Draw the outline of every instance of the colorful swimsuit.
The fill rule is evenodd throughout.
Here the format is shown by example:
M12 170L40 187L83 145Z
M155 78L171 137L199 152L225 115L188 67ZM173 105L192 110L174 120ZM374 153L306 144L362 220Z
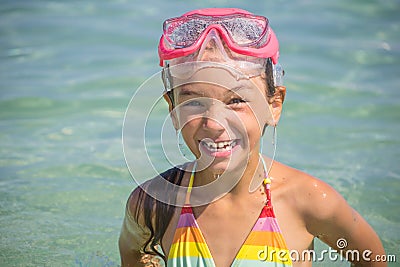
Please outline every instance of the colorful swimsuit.
M267 267L278 266L287 267L292 266L290 255L274 214L271 203L270 188L270 179L266 178L264 182L267 198L266 203L246 240L235 257L231 267ZM189 203L189 197L193 183L194 175L194 171L192 171L185 204L181 211L178 223L170 250L167 263L167 267L216 267L213 259L204 237L201 231L194 215L193 210Z

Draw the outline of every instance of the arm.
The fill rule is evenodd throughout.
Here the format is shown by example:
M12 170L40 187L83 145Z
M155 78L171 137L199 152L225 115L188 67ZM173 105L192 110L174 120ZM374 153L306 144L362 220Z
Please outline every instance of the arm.
M309 230L313 235L318 237L327 244L338 251L342 250L342 256L346 258L356 266L388 266L383 262L377 262L373 261L377 255L384 255L385 251L379 238L369 224L353 209L347 203L340 194L331 187L325 183L313 178L308 186L308 206L304 215ZM342 243L338 244L338 239L342 239ZM357 253L359 257L357 260ZM369 262L367 258L371 259ZM371 251L370 254L367 250Z
M125 216L122 227L119 239L119 247L122 267L156 266L158 265L149 265L153 257L152 255L148 255L143 253L143 248L146 242L150 236L149 230L144 226L144 222L138 222L133 215L137 207L138 203L140 203L139 198L139 192L140 188L136 188L132 193L129 198L126 207ZM138 217L141 219L142 215Z

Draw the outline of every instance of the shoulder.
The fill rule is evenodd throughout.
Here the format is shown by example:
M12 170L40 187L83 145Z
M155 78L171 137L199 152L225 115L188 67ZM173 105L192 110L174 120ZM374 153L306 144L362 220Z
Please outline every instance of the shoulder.
M271 176L275 178L274 175L276 175L276 190L281 198L293 205L295 210L305 223L311 224L317 222L322 222L331 220L340 214L340 212L346 209L351 209L345 200L335 189L325 182L311 175L278 162L275 162L271 171Z
M157 204L169 204L175 206L181 198L181 185L186 183L184 175L185 173L184 166L178 166L167 170L159 175L137 186L131 193L128 199L126 208L127 214L132 216L140 225L144 225L144 219L145 213L149 213L151 218Z
M131 192L129 196L126 204L125 215L125 223L128 225L134 225L144 231L148 230L146 226L144 210L146 210L146 199L147 198L145 189L149 185L150 181L146 181L148 182L142 184L138 186Z
M119 240L120 250L127 251L138 251L143 248L144 245L154 230L156 209L159 202L157 197L165 193L161 185L167 180L172 180L173 182L176 175L175 167L137 186L129 195L126 205L125 214Z
M277 178L273 180L272 184L275 188L278 198L285 210L293 215L291 218L299 219L300 224L304 227L306 231L331 246L335 248L338 241L344 239L349 246L345 248L352 248L361 251L369 250L374 255L384 255L384 250L378 236L368 223L362 217L358 212L351 208L344 198L328 184L310 175L280 163L274 163L271 177L275 175Z

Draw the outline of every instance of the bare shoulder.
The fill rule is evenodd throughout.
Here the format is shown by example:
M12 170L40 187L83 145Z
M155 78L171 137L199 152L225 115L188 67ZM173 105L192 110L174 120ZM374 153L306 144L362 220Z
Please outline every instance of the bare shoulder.
M125 215L120 234L119 245L122 261L126 263L131 262L131 266L136 266L138 260L140 259L142 251L151 236L155 226L155 219L154 215L158 205L163 204L159 200L159 196L166 194L166 189L162 184L170 178L173 182L177 172L176 173L171 169L137 186L131 193L127 201ZM126 266L130 264L122 264Z
M278 205L283 213L290 213L292 221L302 225L307 232L313 236L317 237L330 246L336 248L338 240L345 238L348 245L345 249L362 251L369 250L374 255L383 255L385 252L379 237L368 223L358 212L354 210L338 192L325 182L308 174L285 165L281 163L275 162L271 171L272 183L271 187L273 196L277 197ZM289 232L295 226L291 224L285 229ZM378 262L376 265L370 265L370 263L362 262L370 266L381 266ZM352 262L360 263L357 259ZM383 262L382 266L386 266Z
M271 175L273 178L273 190L275 186L278 195L286 201L288 201L295 206L295 209L304 220L313 220L311 219L321 220L328 219L334 216L338 212L340 208L348 207L347 203L339 193L327 183L311 175L278 162L275 162L271 171Z
M139 225L144 226L144 215L143 213L144 209L145 193L144 186L148 186L148 185L150 181L145 182L147 183L138 186L132 191L128 198L126 206L126 216L130 216L132 220L135 220Z
M182 165L168 170L136 187L131 193L127 202L127 211L135 217L140 225L144 225L144 213L145 209L154 211L156 205L161 203L174 206L177 206L179 202L183 201L181 183L185 184L186 182L184 178L184 173Z

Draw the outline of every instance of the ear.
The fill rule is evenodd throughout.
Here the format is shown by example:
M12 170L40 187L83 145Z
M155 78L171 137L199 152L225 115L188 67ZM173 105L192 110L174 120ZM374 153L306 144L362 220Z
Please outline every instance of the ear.
M273 121L267 123L272 126L277 126L278 123L282 112L282 106L285 98L286 92L286 87L284 86L276 86L275 89L275 94L271 97L270 97L268 101L272 112L272 117Z
M178 130L179 126L178 120L177 118L176 111L174 108L173 100L172 99L170 94L174 94L172 93L174 92L171 91L164 93L163 96L167 103L169 107L169 111L173 125L176 130Z

